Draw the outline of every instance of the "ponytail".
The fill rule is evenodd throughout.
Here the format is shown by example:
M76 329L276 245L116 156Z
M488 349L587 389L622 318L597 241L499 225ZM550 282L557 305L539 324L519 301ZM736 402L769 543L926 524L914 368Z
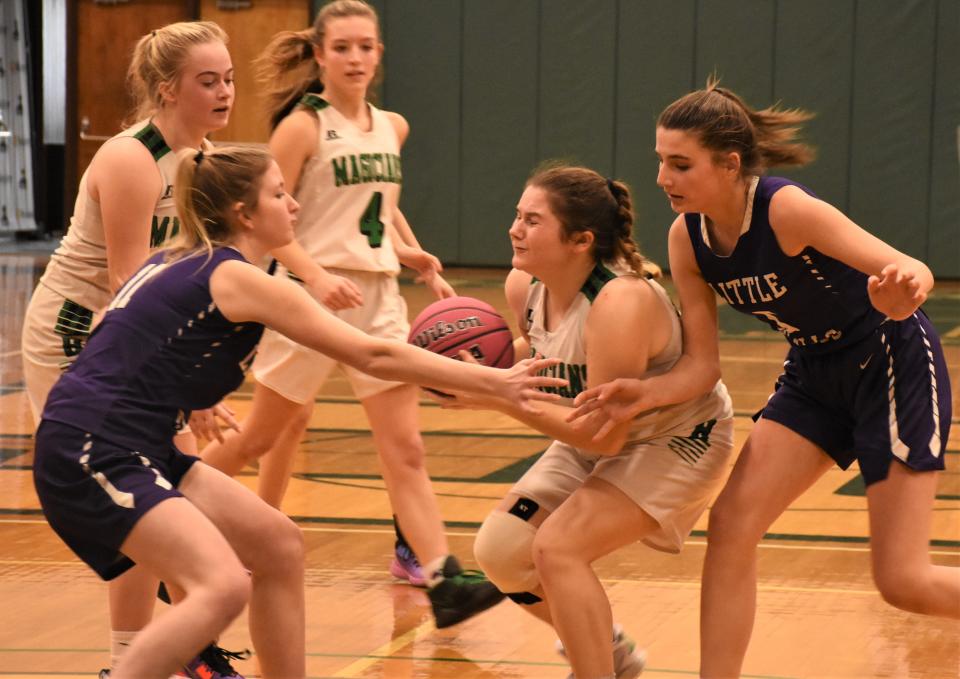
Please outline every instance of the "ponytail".
M672 103L658 116L657 127L686 131L697 134L703 146L716 153L738 152L741 158L741 174L745 176L762 174L767 168L774 166L800 166L808 164L816 156L813 147L797 139L802 124L813 117L812 113L799 109L782 109L777 105L761 110L755 110L733 91L719 86L719 79L711 75L704 89L691 92Z
M271 157L263 148L245 147L221 147L209 152L186 149L178 153L179 162L175 182L174 196L180 227L178 235L169 248L168 259L175 259L198 250L204 250L210 255L214 247L228 244L234 239L235 221L232 211L238 201L253 211L257 206L261 180L271 161Z
M283 118L293 110L303 95L309 91L320 92L323 88L320 78L320 69L314 57L315 29L311 28L301 31L284 31L276 35L261 54L254 62L256 80L266 101L266 107L271 129L275 128Z

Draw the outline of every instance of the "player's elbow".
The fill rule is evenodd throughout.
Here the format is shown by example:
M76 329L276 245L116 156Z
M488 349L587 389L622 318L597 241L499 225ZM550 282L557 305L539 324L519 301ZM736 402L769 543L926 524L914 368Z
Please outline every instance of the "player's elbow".
M704 367L702 378L698 382L700 388L697 396L705 394L713 390L718 382L721 378L721 371L718 364L711 364Z
M360 347L353 366L377 378L387 380L396 380L402 363L399 349L401 345L393 341L371 338L369 342Z
M692 357L694 362L690 369L683 371L683 383L686 387L672 397L676 400L666 401L663 405L697 398L712 391L721 377L721 371L719 363L719 357L713 358L697 358Z

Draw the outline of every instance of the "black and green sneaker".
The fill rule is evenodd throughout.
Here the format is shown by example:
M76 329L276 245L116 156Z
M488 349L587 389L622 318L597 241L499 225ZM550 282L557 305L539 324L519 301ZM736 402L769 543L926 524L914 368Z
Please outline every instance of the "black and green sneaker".
M446 628L461 622L501 602L506 597L479 571L462 569L456 558L451 555L446 558L441 572L442 580L428 590L437 628Z

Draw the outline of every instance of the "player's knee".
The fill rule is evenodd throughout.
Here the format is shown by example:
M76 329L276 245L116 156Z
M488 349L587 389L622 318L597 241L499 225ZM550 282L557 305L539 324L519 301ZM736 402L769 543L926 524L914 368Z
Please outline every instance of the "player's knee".
M474 555L487 577L503 592L519 603L537 603L526 599L535 596L526 594L539 589L539 578L533 561L532 548L537 532L536 528L518 516L502 511L494 511L487 518L481 527L474 544Z
M290 424L287 426L296 427L302 431L308 427L312 414L314 405L312 401L296 409L290 419Z
M255 573L262 574L288 572L296 574L302 573L305 551L302 531L294 522L277 510L270 508L271 519L263 522L265 539L260 542L263 546L257 553L253 560L248 564Z
M571 549L571 543L562 536L544 528L538 532L532 547L532 556L536 569L542 578L548 578L550 574L562 569L570 564L585 561L584 557Z
M238 563L236 567L227 569L218 573L201 587L201 591L196 593L201 597L205 597L208 601L206 609L216 613L224 627L241 614L250 600L252 589L252 584L250 576ZM193 595L188 591L188 597Z
M421 471L425 466L426 452L422 437L418 431L408 433L398 432L390 436L379 445L383 462L388 468L399 471L404 470Z
M736 502L724 499L721 495L709 512L708 527L708 543L714 548L728 546L736 546L747 547L758 544L766 530L766 526L754 525L749 510L739 507Z
M255 462L269 451L275 439L275 434L273 433L251 431L239 434L228 440L228 445L234 446L234 453L246 464L250 464Z
M876 586L884 601L897 608L912 612L925 612L926 590L929 584L927 568L905 568L903 564L887 566L874 564L873 577Z

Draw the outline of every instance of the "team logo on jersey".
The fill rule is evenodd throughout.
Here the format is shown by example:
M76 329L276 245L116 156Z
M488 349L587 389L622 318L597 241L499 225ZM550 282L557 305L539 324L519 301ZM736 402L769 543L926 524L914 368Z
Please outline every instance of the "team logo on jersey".
M332 129L326 130L326 140L336 140L341 138L337 132Z
M395 154L387 153L362 153L342 156L331 159L334 174L335 186L350 185L375 182L388 182L402 184L402 176L400 156Z

